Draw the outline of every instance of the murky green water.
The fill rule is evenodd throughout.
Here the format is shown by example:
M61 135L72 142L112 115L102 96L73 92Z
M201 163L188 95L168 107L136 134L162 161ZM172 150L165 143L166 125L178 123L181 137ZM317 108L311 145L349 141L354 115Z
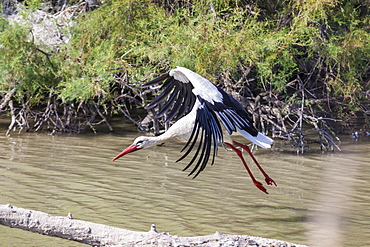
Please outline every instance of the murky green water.
M11 138L0 134L0 204L11 204L16 206L45 212L54 215L66 215L71 212L74 218L139 231L148 231L152 223L156 224L158 231L164 231L174 235L191 236L211 234L218 230L224 233L260 236L315 246L363 246L370 243L370 137L361 136L358 141L343 136L341 146L343 152L321 154L313 144L310 152L303 156L297 156L289 151L265 150L258 149L254 154L279 187L268 187L269 195L265 195L254 187L238 157L233 153L220 149L215 165L208 167L194 180L181 171L186 163L175 163L183 144L175 143L135 152L114 162L110 160L130 143L139 134L135 131L125 133L109 134L105 133L73 135L20 134L12 133ZM83 246L76 243L0 226L0 246ZM262 181L262 177L247 158L257 178Z

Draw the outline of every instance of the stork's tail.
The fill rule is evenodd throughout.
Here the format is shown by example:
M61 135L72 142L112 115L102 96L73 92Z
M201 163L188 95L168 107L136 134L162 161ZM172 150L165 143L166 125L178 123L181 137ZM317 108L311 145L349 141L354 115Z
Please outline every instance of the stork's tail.
M273 142L273 140L267 136L259 132L257 136L253 136L246 131L242 130L239 129L238 131L242 136L251 141L255 144L263 148L271 148L271 146Z

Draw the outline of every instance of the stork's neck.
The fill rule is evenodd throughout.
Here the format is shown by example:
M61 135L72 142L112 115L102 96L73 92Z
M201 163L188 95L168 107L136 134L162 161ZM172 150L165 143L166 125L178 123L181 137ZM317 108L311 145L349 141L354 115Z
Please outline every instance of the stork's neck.
M165 142L170 139L174 137L170 131L167 131L162 134L158 136L150 137L149 138L149 139L157 144L157 143L161 143Z
M158 143L166 142L168 140L172 139L176 139L182 141L187 141L189 138L194 126L196 115L196 108L194 108L189 114L181 118L175 123L165 132L162 134L158 136L153 137L152 136L150 140L155 142ZM196 103L195 106L198 106L198 103Z
M150 136L140 137L146 139L147 143L144 148L148 148L167 141L172 138L175 138L176 136L174 130L173 132L171 128L169 130L158 136Z

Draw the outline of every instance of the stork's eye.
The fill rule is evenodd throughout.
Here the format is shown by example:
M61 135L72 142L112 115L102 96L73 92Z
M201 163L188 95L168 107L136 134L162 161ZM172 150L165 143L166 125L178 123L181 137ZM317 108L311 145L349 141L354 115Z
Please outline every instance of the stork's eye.
M141 140L136 143L137 145L140 144L141 144L145 141Z

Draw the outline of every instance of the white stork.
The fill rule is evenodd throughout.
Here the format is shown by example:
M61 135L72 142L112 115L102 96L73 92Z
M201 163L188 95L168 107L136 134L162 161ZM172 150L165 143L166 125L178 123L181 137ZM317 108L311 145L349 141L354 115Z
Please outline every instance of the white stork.
M178 67L157 78L142 85L142 87L147 87L165 81L161 87L162 93L144 108L150 109L158 106L167 99L155 117L157 118L166 114L166 122L177 120L168 130L161 135L152 137L146 136L141 136L135 139L133 143L114 158L113 161L131 152L150 147L164 142L171 139L176 139L187 142L182 151L187 151L177 161L183 160L193 149L194 151L193 157L190 162L183 170L184 171L196 162L189 176L195 173L194 179L206 166L212 156L211 164L214 164L214 159L220 145L226 146L235 151L243 163L255 186L268 195L266 188L258 181L254 177L243 157L241 151L236 147L240 147L247 151L257 166L264 176L265 180L268 185L276 184L274 180L269 177L256 160L252 154L248 146L231 140L230 136L234 131L263 148L270 148L273 140L259 132L253 125L253 121L249 113L243 108L241 104L223 90L189 69L182 67ZM194 149L197 142L197 148Z

